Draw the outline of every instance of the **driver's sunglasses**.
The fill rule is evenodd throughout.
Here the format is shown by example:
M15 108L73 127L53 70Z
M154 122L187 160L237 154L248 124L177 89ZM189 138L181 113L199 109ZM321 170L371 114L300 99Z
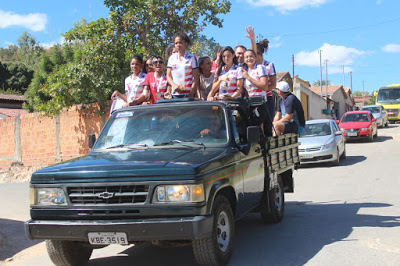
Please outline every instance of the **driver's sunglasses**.
M153 65L162 64L164 64L164 61L160 60L161 61L153 61Z

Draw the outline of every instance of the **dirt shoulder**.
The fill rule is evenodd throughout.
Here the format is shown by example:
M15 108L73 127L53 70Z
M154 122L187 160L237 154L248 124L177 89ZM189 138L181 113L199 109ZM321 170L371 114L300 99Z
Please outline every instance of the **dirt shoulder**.
M7 170L0 170L0 183L12 183L25 182L29 182L31 177L32 173L44 167L45 166L27 167L20 164L14 164Z

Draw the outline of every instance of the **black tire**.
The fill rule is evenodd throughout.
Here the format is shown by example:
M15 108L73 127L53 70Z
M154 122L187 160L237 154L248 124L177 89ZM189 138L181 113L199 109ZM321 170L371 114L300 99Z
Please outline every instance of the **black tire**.
M332 165L334 166L338 166L340 163L340 155L339 148L337 148L337 153L336 160L332 161Z
M265 223L278 223L283 219L285 207L284 190L282 179L280 175L278 175L276 184L274 184L274 187L268 191L264 191L264 194L260 206L260 212L262 219Z
M212 212L214 214L213 229L212 235L208 238L197 240L193 240L192 245L193 251L197 262L201 265L226 265L232 255L234 238L234 218L232 209L226 197L218 195L215 200L213 205Z
M92 253L93 249L89 247L85 246L78 242L72 241L47 240L46 240L46 246L48 254L51 260L55 265L60 266L69 266L82 265L86 265Z
M346 145L344 145L344 150L340 158L341 159L346 159L347 155L346 154Z

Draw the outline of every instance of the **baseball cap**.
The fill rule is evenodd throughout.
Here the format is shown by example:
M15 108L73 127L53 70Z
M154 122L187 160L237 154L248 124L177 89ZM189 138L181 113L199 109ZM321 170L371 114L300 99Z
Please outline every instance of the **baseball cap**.
M280 90L280 91L285 93L290 91L289 85L288 83L284 81L281 81L277 83L276 88L276 89Z

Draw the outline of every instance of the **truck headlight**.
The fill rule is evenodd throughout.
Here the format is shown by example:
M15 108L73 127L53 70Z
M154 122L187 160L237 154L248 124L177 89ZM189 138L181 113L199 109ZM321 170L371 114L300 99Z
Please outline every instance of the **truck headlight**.
M154 202L160 203L165 202L185 202L190 203L197 202L201 202L205 200L203 184L194 184L192 185L162 185L157 187L154 199Z
M31 188L30 191L30 204L33 205L55 206L63 206L67 205L67 204L64 192L61 188Z

